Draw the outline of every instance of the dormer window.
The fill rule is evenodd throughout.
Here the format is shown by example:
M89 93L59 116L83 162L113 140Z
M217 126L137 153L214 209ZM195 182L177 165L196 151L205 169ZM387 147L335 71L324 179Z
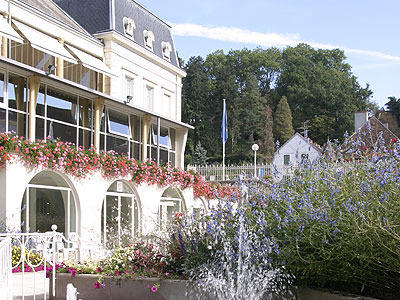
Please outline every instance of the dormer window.
M152 31L144 30L144 41L145 47L153 51L153 43L155 40L155 39L154 35Z
M125 35L126 35L132 38L134 37L134 31L136 28L136 26L134 20L130 18L124 17L123 19L123 23Z
M162 42L162 46L163 58L169 61L170 61L171 57L172 48L170 43L168 42Z

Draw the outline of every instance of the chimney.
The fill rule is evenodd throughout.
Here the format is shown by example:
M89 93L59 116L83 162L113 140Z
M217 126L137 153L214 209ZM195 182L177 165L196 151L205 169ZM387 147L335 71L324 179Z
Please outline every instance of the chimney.
M368 122L368 112L364 111L360 111L362 112L356 112L355 115L355 132L361 128L362 126Z

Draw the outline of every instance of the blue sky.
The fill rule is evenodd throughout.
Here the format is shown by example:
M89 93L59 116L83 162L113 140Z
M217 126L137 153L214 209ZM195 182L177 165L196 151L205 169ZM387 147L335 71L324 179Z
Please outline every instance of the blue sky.
M369 83L374 93L372 100L382 107L387 101L387 97L392 96L400 97L400 53L399 22L400 1L390 0L324 0L251 0L247 1L229 0L204 0L198 1L166 0L139 0L139 2L164 20L173 25L174 39L179 54L186 62L189 57L199 55L205 58L207 54L219 49L227 51L234 49L275 46L283 48L289 45L294 46L299 42L305 42L315 47L328 48L340 48L346 51L347 61L353 68L353 72L362 86Z

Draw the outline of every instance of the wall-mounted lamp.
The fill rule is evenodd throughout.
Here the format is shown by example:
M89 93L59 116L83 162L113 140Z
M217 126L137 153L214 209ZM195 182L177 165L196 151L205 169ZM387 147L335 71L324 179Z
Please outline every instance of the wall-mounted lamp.
M133 98L133 96L129 95L126 97L126 101L125 99L124 104L130 103L130 102Z
M48 71L46 71L46 76L50 75L51 74L55 74L55 72L56 66L51 64L49 64L48 67Z

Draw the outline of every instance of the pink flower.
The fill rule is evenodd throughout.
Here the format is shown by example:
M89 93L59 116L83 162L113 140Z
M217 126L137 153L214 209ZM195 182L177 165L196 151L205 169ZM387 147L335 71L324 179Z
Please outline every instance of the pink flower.
M115 271L116 276L119 276L120 274L118 270Z
M100 284L99 282L95 282L94 286L95 286L96 289L99 289L101 285Z
M97 269L97 273L98 271L100 273L102 270L99 266Z
M153 293L157 292L158 289L157 288L154 284L151 289L151 290Z

